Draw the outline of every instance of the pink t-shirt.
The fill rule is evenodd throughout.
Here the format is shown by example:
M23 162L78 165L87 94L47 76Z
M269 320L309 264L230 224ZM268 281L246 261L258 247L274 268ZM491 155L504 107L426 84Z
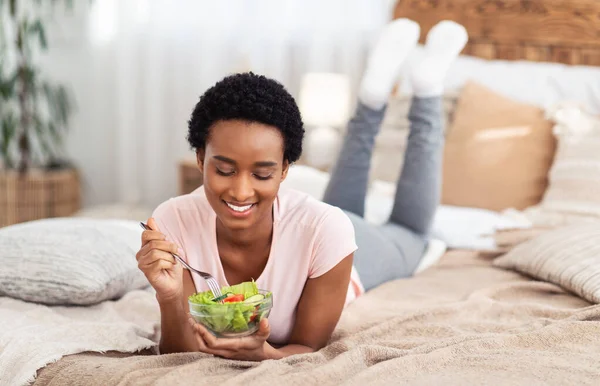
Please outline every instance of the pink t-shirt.
M274 223L272 243L269 259L260 277L255 279L259 288L272 291L274 303L269 319L271 330L270 342L281 344L287 343L293 328L295 319L295 311L307 279L321 276L337 265L342 260L357 249L353 226L350 220L341 209L319 201L302 192L281 188L274 204ZM179 245L184 251L183 258L193 267L212 274L219 282L221 286L236 284L227 282L218 252L216 234L216 215L205 195L204 189L201 187L190 194L173 198L161 204L154 212L153 216L161 230L169 240ZM346 305L365 291L356 272L353 268L346 301ZM205 291L209 289L203 279L195 274L191 274L197 291Z

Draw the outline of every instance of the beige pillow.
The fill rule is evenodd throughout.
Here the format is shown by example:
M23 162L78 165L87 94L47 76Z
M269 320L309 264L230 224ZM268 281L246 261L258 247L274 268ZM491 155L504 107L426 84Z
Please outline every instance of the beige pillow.
M563 105L549 113L556 122L554 130L558 141L558 146L553 165L549 173L549 185L542 201L537 208L532 208L527 212L536 223L546 225L557 225L570 224L591 219L594 220L600 218L600 118L587 114L576 106Z
M475 207L499 211L508 208L523 209L539 203L547 186L547 175L552 162L555 150L555 139L553 135L551 122L545 118L542 109L506 98L474 82L468 82L463 89L457 104L452 125L447 136L444 157L442 203L448 205Z
M600 222L584 224L578 224L549 231L517 246L510 251L493 262L494 266L514 270L541 280L553 283L593 303L600 303Z

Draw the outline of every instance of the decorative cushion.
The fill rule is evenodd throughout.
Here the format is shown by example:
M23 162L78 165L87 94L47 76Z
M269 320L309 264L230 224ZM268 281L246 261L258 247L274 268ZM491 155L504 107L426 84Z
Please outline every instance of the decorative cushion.
M510 208L523 209L539 203L547 186L547 175L553 160L556 145L552 130L552 123L545 118L543 110L537 107L514 101L496 93L474 82L468 82L462 90L446 141L444 157L442 204L449 205L480 208L498 211Z
M0 296L7 296L27 301L52 305L90 305L106 300L119 298L131 290L145 287L149 285L142 272L138 269L135 255L141 244L141 229L137 222L129 221L69 218L59 218L29 222L6 227L0 229Z
M498 267L512 269L540 280L547 281L562 287L593 303L600 303L600 222L572 225L546 232L513 248L506 254L496 259L493 264Z
M557 151L549 175L549 185L541 202L538 207L531 208L526 212L536 224L549 226L557 226L592 220L600 219L600 118L590 115L577 106L564 103L549 111L549 115L556 123L554 130L558 143Z

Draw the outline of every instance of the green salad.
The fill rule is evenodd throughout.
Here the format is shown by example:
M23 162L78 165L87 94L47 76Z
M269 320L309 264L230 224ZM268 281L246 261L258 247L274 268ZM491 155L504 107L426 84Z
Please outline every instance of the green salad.
M251 281L232 286L222 287L221 290L222 296L216 299L211 291L200 292L189 296L190 306L190 311L196 319L214 331L219 332L227 331L236 332L242 332L247 330L255 325L265 316L269 313L272 302L263 300L271 300L271 292L260 291L254 281Z

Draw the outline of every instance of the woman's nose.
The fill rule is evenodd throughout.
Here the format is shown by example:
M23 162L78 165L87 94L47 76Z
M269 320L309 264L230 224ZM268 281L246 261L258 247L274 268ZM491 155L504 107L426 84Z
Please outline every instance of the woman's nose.
M238 203L244 203L251 199L254 195L254 191L251 179L248 177L241 175L235 178L230 194Z

